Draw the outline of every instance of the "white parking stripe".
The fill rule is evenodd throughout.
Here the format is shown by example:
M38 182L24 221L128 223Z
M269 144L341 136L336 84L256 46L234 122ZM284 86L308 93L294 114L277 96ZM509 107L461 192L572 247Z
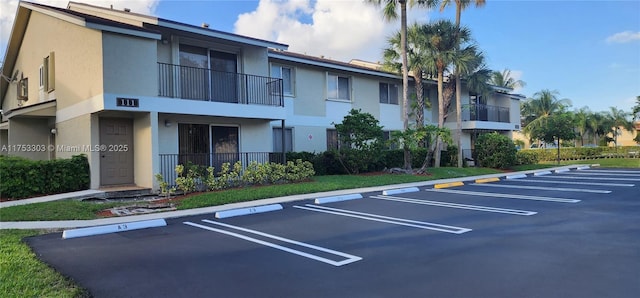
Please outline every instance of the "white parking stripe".
M292 206L295 208L318 212L344 216L357 218L374 221L387 223L418 228L422 229L426 229L456 234L460 234L471 231L472 229L457 227L426 222L390 217L367 213L353 211L342 209L332 208L321 206L307 204L304 206Z
M580 172L586 172L586 173L590 172L599 173L621 173L636 174L640 174L640 171L621 170L586 170Z
M572 174L590 176L625 176L636 177L640 177L640 173L631 174L625 173L602 173L598 172L582 171L575 171L573 172L567 172L561 173L559 174L566 175L570 175Z
M542 187L533 186L515 185L491 184L481 184L473 183L472 186L481 186L488 187L507 188L524 189L543 190L562 191L573 192L579 192L596 193L607 194L613 191L605 190L581 189L574 188Z
M544 180L521 179L512 182L541 183L566 184L579 185L589 185L600 186L623 187L632 187L636 185L634 184L630 184L608 183L587 182L569 181L564 181Z
M348 254L325 248L273 235L264 233L257 231L207 220L202 220L205 222L239 230L284 242L294 244L300 246L309 248L327 253L337 255L346 258L344 261L336 261L300 251L276 244L236 233L210 227L190 222L183 222L184 224L224 234L252 242L263 245L294 254L336 266L342 266L357 261L362 260L362 258Z
M555 178L564 179L569 179L590 180L600 180L619 181L640 181L640 179L625 178L621 178L601 177L594 177L574 176L567 176L559 174L552 176L548 176L548 178L552 178L557 179Z
M425 191L451 193L465 195L483 196L490 197L506 198L517 199L536 200L541 201L558 202L565 203L575 203L580 202L580 200L574 199L557 198L551 197L532 196L512 194L493 193L483 192L468 191L445 189L425 189Z
M433 206L453 208L464 209L489 212L502 213L516 215L530 216L531 215L537 214L537 212L520 210L499 208L482 206L451 203L447 202L433 201L414 199L398 197L388 196L370 196L370 198L384 200L394 201L408 203L427 205Z

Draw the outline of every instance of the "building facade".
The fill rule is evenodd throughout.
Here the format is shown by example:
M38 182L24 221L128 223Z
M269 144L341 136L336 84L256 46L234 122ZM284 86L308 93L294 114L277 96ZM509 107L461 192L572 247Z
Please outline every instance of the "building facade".
M283 151L301 151L320 152L334 147L338 140L332 123L339 123L352 107L374 115L387 132L402 129L401 94L401 77L382 71L366 63L348 63L289 52L287 45L214 30L204 26L195 26L136 13L71 2L66 9L20 1L5 57L0 84L0 104L2 111L0 126L0 145L5 149L1 153L36 159L66 158L80 153L88 155L91 172L91 188L132 185L157 189L154 174L161 173L169 180L174 179L174 165L188 162L219 167L222 162L281 161ZM519 129L519 97L496 87L489 98L476 97L463 90L463 151L473 149L474 134L486 131L498 131L508 134ZM426 95L432 106L424 111L427 123L437 119L436 83L425 79ZM455 115L447 120L447 126L455 128Z

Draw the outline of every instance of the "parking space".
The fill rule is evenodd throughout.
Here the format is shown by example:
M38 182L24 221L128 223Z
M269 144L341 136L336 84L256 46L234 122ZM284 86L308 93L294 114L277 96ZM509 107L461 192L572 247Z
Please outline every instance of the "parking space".
M316 205L312 200L287 203L281 211L219 219L213 214L167 220L167 227L64 240L57 234L29 238L28 242L43 260L89 289L95 297L149 296L160 297L193 296L256 297L408 297L625 297L636 297L640 291L640 190L640 171L599 169L586 169L481 183L467 181L461 186L437 188L425 187L417 191L385 195L379 192L362 194L363 198Z

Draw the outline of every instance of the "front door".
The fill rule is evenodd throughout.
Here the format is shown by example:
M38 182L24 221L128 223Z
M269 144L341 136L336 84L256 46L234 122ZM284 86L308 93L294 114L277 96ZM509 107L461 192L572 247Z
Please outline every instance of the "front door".
M238 127L232 126L211 126L212 146L214 157L214 162L213 166L218 170L224 162L229 163L232 167L235 162L239 160L239 142Z
M231 102L235 103L239 102L238 93L238 88L239 76L237 73L237 55L230 53L215 51L210 51L210 68L212 72L212 76L211 93L213 101L222 102Z
M129 185L134 184L133 149L133 120L124 118L100 118L99 126L100 132L100 182L102 186L121 185Z

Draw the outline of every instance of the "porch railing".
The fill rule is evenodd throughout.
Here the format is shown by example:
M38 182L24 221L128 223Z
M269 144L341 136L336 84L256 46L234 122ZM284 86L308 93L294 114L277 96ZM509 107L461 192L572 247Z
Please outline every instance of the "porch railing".
M283 79L237 73L214 71L209 69L183 66L163 63L158 63L159 79L159 96L166 97L208 101L243 104L253 104L275 106L284 106L283 91Z
M499 122L510 123L510 109L507 107L496 106L481 104L468 104L462 106L462 121L480 121Z
M236 161L240 161L244 169L250 162L254 161L261 163L271 162L280 163L284 162L283 154L280 152L275 153L269 152L244 152L240 153L216 153L210 154L206 153L200 154L160 154L160 172L163 176L164 180L171 185L174 184L177 177L175 169L178 164L185 165L190 164L199 165L205 167L213 166L216 174L219 172L223 163L230 163L232 168Z

